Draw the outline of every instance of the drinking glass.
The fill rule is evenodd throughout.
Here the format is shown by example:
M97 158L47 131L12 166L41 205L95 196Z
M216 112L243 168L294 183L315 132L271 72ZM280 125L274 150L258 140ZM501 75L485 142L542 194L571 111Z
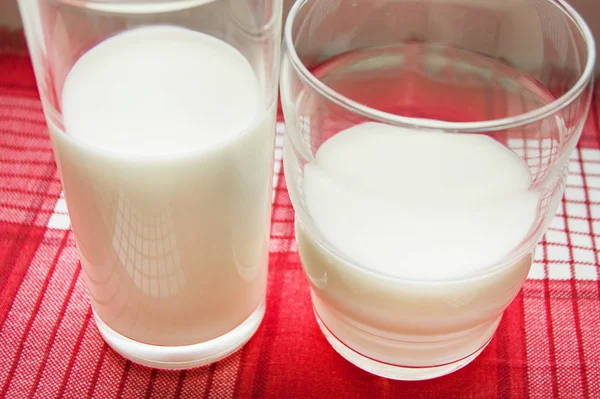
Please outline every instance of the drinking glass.
M70 217L97 326L106 342L125 358L155 368L182 369L212 363L232 353L250 339L261 323L265 310L274 141L277 107L282 21L282 0L19 0L19 6ZM224 58L236 61L216 67ZM194 49L209 50L199 56Z
M547 0L353 0L299 0L292 8L284 30L284 53L280 86L285 120L284 166L287 186L296 214L296 235L301 262L309 280L316 321L332 347L348 361L374 374L398 380L423 380L451 373L475 359L492 339L504 312L524 284L532 262L535 245L546 230L564 193L568 159L579 139L590 106L595 58L594 40L586 23L567 2ZM524 186L517 191L504 189L515 185L517 179L504 173L513 166L523 172ZM495 165L486 147L508 162Z

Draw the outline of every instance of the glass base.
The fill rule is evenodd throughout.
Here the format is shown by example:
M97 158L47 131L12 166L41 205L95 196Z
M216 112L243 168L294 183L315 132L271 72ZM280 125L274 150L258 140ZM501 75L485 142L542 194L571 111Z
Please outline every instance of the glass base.
M209 341L193 345L179 346L165 346L151 345L138 342L124 336L113 330L101 320L94 311L94 317L99 330L104 339L114 350L127 359L138 364L153 368L174 370L195 368L218 361L228 356L243 346L254 334L260 325L265 313L265 301L263 300L257 309L240 325L230 332Z
M319 313L319 302L313 294L314 312L319 326L330 345L344 358L356 366L370 373L383 377L395 380L410 381L428 380L446 375L463 368L475 359L487 346L492 339L500 319L494 320L492 324L481 329L476 329L474 333L468 334L465 338L473 343L481 342L463 356L454 361L446 362L442 364L436 363L431 366L405 366L377 360L358 351L341 340L335 331L326 325L326 319L348 338L360 340L365 332L359 332L350 327L341 319L332 319L333 315L324 309L323 318ZM434 348L438 348L438 343L415 342L411 344L410 350L406 351L402 356L410 359L412 355L419 352L423 355ZM395 349L406 348L407 342L397 341L394 345L389 342L382 342L381 346L389 348L396 347ZM376 348L380 345L374 341L370 341ZM355 331L348 335L348 328Z

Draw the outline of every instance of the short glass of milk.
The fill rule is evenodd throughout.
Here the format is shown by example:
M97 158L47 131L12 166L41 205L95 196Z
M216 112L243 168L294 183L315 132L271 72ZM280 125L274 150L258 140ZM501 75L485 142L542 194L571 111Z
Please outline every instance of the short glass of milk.
M298 0L292 9L284 31L285 54L282 63L281 90L286 126L284 165L287 185L296 214L296 237L302 264L310 282L313 306L318 324L332 347L353 364L377 375L400 380L423 380L447 374L467 365L483 351L493 337L504 312L526 281L536 244L552 220L565 188L567 161L582 132L592 95L592 73L596 56L593 38L585 22L566 2L549 0L458 0L450 2L435 0L404 1L388 0Z
M273 159L281 40L282 0L19 0L19 4L75 238L79 251L96 323L107 344L134 362L157 368L178 369L194 367L217 361L241 347L255 332L264 316L272 190Z

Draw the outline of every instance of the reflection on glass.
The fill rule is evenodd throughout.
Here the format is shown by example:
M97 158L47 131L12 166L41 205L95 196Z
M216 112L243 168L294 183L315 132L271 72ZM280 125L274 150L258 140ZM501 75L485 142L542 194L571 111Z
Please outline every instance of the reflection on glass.
M186 283L185 273L181 267L181 258L177 245L172 212L168 209L164 209L159 213L150 213L139 210L128 201L121 190L119 197L113 241L113 247L118 256L120 261L135 284L144 293L153 297L167 297L177 295L184 287Z

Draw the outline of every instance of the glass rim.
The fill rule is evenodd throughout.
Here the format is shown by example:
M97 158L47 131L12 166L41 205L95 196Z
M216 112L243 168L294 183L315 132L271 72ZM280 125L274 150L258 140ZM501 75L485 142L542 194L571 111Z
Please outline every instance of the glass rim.
M587 56L585 67L579 78L568 91L548 104L530 111L513 116L503 118L472 122L453 122L403 116L382 111L357 102L329 87L308 70L300 58L296 50L293 39L293 29L297 16L304 5L313 0L297 0L291 9L287 18L284 30L284 38L285 52L295 70L303 81L325 98L349 111L376 121L401 127L417 129L429 129L468 133L476 133L496 131L522 126L542 120L558 112L573 103L593 80L596 58L596 49L594 37L587 23L579 13L564 0L544 0L547 2L553 4L571 19L579 30L586 44Z
M149 14L179 11L218 1L220 0L56 0L56 2L82 9L86 9L94 11L110 13L137 14Z

